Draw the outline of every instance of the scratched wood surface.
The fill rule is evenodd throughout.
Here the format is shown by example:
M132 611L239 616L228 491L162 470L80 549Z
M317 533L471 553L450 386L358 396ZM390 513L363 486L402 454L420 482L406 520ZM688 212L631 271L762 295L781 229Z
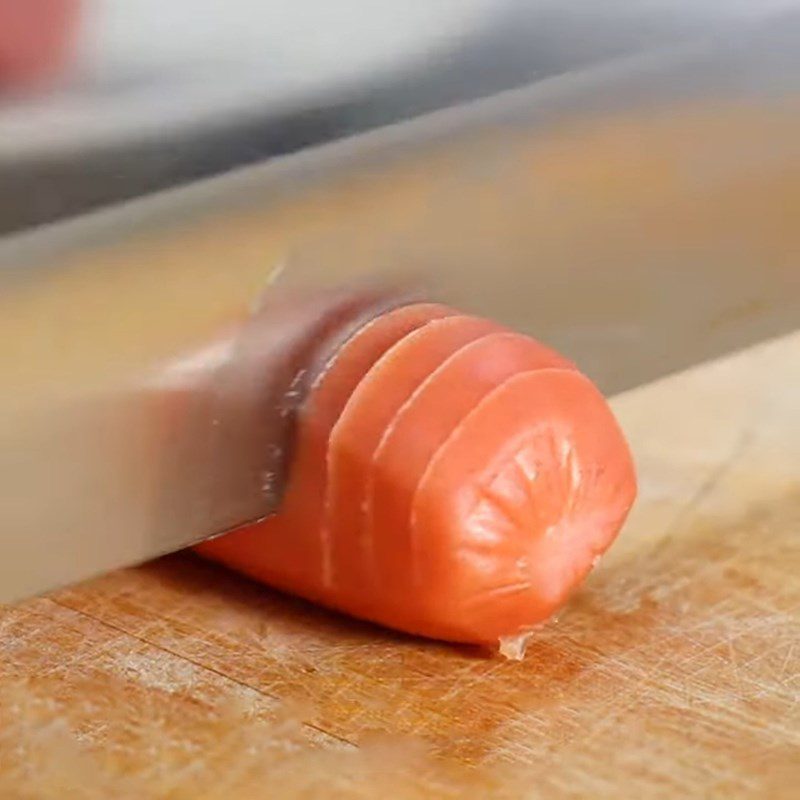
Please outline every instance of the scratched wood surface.
M402 637L325 612L258 586L187 554L180 554L0 611L0 798L525 797L797 797L800 775L800 333L615 397L614 405L633 444L641 473L641 499L621 539L566 611L536 635L523 662L509 662L465 649Z

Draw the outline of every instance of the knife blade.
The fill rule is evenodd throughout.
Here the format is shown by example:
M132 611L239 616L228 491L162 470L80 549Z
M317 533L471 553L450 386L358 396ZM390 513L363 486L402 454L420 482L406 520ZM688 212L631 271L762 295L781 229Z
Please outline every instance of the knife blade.
M175 550L273 512L291 465L292 412L302 400L303 386L355 325L415 292L461 306L532 334L565 351L610 394L798 326L800 309L796 260L800 238L790 210L800 207L800 22L795 14L775 22L549 79L485 100L5 238L0 246L0 601L8 601Z

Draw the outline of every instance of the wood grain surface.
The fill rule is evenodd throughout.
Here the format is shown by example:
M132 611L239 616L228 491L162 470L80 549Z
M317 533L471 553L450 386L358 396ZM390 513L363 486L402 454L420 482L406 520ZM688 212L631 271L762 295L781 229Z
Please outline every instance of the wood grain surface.
M800 334L794 334L618 396L613 403L634 447L641 475L641 498L621 539L565 612L534 635L523 662L511 662L470 650L403 637L315 609L183 553L0 611L0 798L506 797L510 798L629 797L796 798L800 774Z

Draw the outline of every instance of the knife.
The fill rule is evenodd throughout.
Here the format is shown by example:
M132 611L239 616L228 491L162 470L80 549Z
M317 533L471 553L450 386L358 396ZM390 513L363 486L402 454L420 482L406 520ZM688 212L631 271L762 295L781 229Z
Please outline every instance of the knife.
M800 320L800 230L794 218L800 198L800 15L786 14L556 75L490 97L44 225L9 231L0 242L0 599L7 602L175 550L275 512L291 468L293 422L307 387L351 330L388 307L426 296L487 316L544 340L575 360L609 394L798 327Z

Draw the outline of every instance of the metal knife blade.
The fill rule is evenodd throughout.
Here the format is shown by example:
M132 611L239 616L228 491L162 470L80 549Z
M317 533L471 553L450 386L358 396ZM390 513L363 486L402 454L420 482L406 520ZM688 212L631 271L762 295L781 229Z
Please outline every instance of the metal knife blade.
M74 220L6 237L0 247L0 602L10 600L174 550L269 513L278 505L291 450L291 415L282 412L297 375L317 368L337 337L409 286L534 334L566 352L610 394L800 325L799 231L792 214L800 205L800 18L790 14L777 22L551 79L480 102L142 199Z

